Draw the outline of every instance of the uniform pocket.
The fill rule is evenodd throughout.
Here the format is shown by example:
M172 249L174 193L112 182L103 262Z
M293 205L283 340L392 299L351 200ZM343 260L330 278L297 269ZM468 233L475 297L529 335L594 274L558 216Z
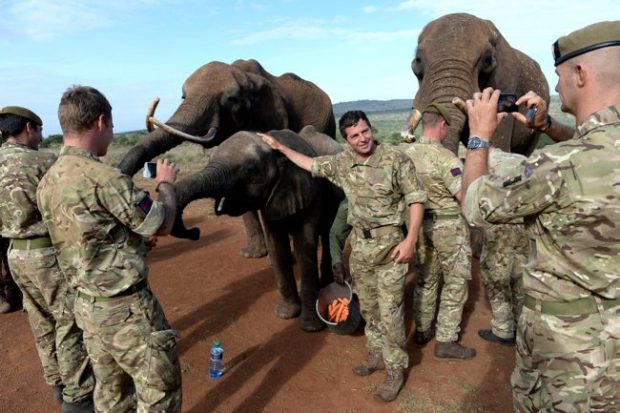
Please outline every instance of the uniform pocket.
M181 384L181 375L176 342L176 332L173 330L163 330L150 333L148 340L147 358L148 362L147 375L147 386L162 391L170 391L180 388Z

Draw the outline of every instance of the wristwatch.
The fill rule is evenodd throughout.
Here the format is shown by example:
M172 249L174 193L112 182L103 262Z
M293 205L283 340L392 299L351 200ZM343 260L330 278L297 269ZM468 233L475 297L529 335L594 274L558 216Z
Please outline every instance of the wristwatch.
M490 148L490 143L476 136L471 136L473 137L470 137L467 143L467 149Z

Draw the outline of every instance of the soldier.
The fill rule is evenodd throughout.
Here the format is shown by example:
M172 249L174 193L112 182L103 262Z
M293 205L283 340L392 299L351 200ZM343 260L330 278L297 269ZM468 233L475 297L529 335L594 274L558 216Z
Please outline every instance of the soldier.
M170 233L176 212L176 199L173 185L177 172L176 166L166 160L157 161L156 178L160 201L152 200L147 192L134 187L132 180L117 169L101 162L98 157L105 155L113 137L113 123L110 103L100 92L90 87L74 86L62 95L58 111L65 142L57 160L38 185L37 199L52 240L58 251L59 263L71 285L77 289L75 311L77 323L84 331L84 339L97 381L94 397L96 410L104 412L152 411L181 412L181 376L176 343L176 332L171 329L157 300L148 287L145 237Z
M465 347L458 343L462 312L468 296L468 282L471 278L471 254L468 227L460 213L459 203L462 197L462 164L456 155L444 147L441 143L448 133L450 118L448 110L440 103L431 103L422 113L423 136L415 143L408 146L405 151L411 158L416 166L417 173L426 190L428 197L425 207L423 226L424 239L418 250L418 259L416 267L416 283L414 293L414 314L416 325L413 341L419 346L425 346L434 336L432 324L437 304L438 291L441 287L434 355L439 360L470 359L476 356L476 349Z
M36 189L38 183L55 159L54 154L37 151L42 139L42 121L36 114L25 108L13 106L0 109L0 129L5 142L0 149L0 235L9 240L8 261L13 277L23 293L23 301L35 339L36 348L43 367L45 381L53 387L55 398L63 403L63 412L93 412L92 396L94 381L82 339L82 332L76 325L73 313L74 289L69 287L57 263L56 254L36 203Z
M524 95L518 102L537 112L533 118L512 115L517 119L537 129L545 129L559 143L542 148L530 157L511 178L486 175L488 144L504 114L497 115L496 106L500 91L487 88L467 102L471 137L464 175L465 198L464 211L470 223L477 225L508 222L517 217L524 217L527 231L532 240L530 258L524 269L524 303L517 329L516 366L511 380L515 410L521 412L620 412L620 293L620 244L619 240L620 214L620 144L620 20L593 24L558 39L553 48L558 83L556 87L562 102L562 110L575 115L577 128L572 138L564 141L567 128L548 117L544 106L538 104L533 94Z
M482 252L480 259L480 276L488 297L491 307L491 329L482 329L478 331L479 336L485 340L507 346L514 346L515 342L516 325L520 314L523 302L523 290L522 267L527 261L529 254L529 242L524 227L522 218L518 218L508 223L491 225L485 228ZM515 170L527 159L523 155L505 152L492 146L488 156L489 174L499 175L509 177L515 176Z
M369 120L362 111L349 111L339 119L339 130L349 145L340 154L311 158L294 151L267 135L259 134L270 147L281 152L301 168L312 172L313 176L325 177L343 189L349 204L348 220L352 228L350 265L351 273L360 302L360 308L366 323L365 332L369 349L368 358L352 369L356 375L367 376L377 370L386 369L386 377L373 397L386 403L395 399L404 383L404 371L409 361L405 346L404 307L404 288L409 259L413 256L426 198L423 188L416 178L414 165L409 158L397 149L374 141ZM405 208L409 206L410 230L405 238L403 231Z

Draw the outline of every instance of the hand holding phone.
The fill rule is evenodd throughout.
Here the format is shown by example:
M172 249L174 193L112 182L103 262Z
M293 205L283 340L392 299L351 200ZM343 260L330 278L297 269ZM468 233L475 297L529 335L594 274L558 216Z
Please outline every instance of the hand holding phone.
M156 176L156 163L152 162L145 162L143 170L143 174L144 178L151 179L155 178Z

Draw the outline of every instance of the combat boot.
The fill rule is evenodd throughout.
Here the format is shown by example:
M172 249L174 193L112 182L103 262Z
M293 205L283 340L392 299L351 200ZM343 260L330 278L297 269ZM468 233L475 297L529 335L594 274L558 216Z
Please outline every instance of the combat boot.
M507 346L513 346L516 344L516 340L514 336L510 338L502 338L494 334L491 329L483 329L478 331L478 335L485 340L491 342L496 342L502 345Z
M54 385L52 390L54 399L56 401L59 403L63 403L63 395L64 385L62 384L58 384Z
M382 354L377 352L370 352L365 360L360 363L353 368L354 373L359 376L367 376L378 370L385 370L385 365L383 359Z
M91 396L87 398L82 400L78 402L72 403L64 401L63 400L61 413L95 413L93 401Z
M386 372L386 376L384 381L380 384L377 391L374 395L375 399L382 402L390 402L395 400L404 383L404 373L402 369L388 369Z
M476 356L476 350L472 348L465 347L456 342L436 342L434 353L434 358L441 361L446 360L465 360L470 359Z
M435 334L433 329L432 327L427 330L423 331L418 331L417 329L414 333L413 340L415 344L419 347L423 347L429 342L432 340Z

